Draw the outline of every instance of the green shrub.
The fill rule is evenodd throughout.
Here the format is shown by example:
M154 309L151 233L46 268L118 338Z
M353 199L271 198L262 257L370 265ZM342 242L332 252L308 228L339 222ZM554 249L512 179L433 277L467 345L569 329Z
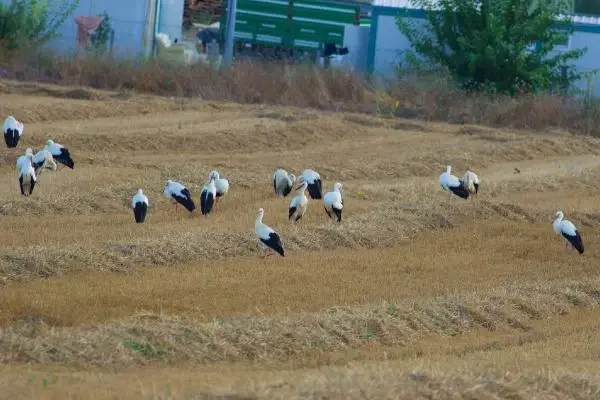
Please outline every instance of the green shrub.
M600 16L600 2L597 0L575 0L573 9L575 13L579 14L583 14L594 15Z
M565 42L573 29L570 19L563 15L570 9L566 1L497 0L413 0L413 4L427 10L427 30L399 14L397 24L401 32L407 36L417 53L434 65L445 67L463 88L471 90L484 90L497 93L536 92L559 89L584 76L572 68L564 69L572 61L582 56L587 49L578 49L550 54L555 46ZM413 53L408 59L416 60Z
M79 0L12 0L10 4L0 4L0 49L3 54L26 48L37 47L54 38L58 30L79 4Z
M92 47L96 54L100 55L106 52L110 38L112 28L109 15L105 11L102 15L104 18L102 22L98 28L91 36Z

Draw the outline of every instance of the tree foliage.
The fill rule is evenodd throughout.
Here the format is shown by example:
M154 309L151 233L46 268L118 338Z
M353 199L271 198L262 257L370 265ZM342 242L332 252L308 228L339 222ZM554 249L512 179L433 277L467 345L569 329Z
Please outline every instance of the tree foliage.
M79 0L12 0L10 4L0 4L0 47L5 51L17 50L26 47L38 46L54 38L58 30L71 15L79 4Z
M471 90L485 90L513 94L520 91L532 92L556 89L583 77L570 67L564 75L564 67L584 54L587 49L579 49L556 52L552 50L558 45L565 43L573 30L572 22L565 14L569 8L565 1L507 0L413 0L413 4L425 10L427 16L425 25L400 14L397 19L398 28L411 42L415 51L427 61L446 68L464 88Z
M574 4L573 11L578 14L582 14L595 15L600 16L600 2L597 0L574 0Z
M102 16L104 17L100 25L96 31L92 33L91 38L92 45L94 50L99 54L104 53L107 49L108 41L109 41L112 29L109 16L105 10Z

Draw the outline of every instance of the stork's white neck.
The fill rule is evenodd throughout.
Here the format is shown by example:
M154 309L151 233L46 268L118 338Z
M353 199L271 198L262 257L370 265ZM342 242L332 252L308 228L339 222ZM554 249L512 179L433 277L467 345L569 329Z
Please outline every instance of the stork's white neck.
M558 213L558 215L556 217L555 221L562 221L564 217L564 214L562 213Z

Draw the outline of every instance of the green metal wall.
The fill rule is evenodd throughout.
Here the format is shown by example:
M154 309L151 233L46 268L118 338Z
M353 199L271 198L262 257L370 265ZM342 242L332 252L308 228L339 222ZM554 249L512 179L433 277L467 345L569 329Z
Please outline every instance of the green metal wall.
M344 31L345 24L358 25L359 20L360 7L356 5L347 5L333 4L318 0L238 0L236 12L235 40L249 43L274 45L284 48L293 48L309 50L315 50L321 48L324 43L334 43L339 46L343 45ZM221 18L220 33L223 39L226 28L226 13ZM227 6L227 0L223 0L223 11Z

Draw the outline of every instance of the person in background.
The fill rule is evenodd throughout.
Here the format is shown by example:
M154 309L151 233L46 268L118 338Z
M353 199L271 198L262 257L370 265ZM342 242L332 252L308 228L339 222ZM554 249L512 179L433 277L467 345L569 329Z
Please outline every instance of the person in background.
M198 30L196 36L198 40L196 44L197 49L199 54L206 54L207 44L212 42L214 38L214 40L218 41L218 29L207 28L203 28Z

